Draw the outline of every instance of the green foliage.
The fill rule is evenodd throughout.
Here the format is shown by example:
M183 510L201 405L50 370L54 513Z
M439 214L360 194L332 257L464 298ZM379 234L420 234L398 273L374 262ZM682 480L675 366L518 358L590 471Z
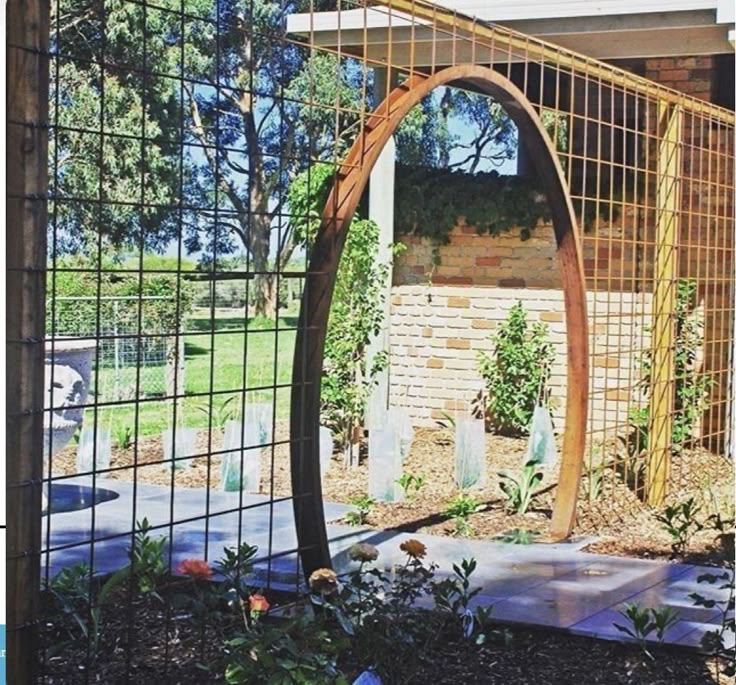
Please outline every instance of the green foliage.
M426 478L424 474L415 475L403 472L399 479L396 481L408 497L412 494L418 494L425 484Z
M635 603L626 604L625 610L618 612L628 620L628 625L614 624L617 630L635 639L643 651L649 658L653 658L647 647L647 638L654 632L659 643L663 642L665 633L680 620L677 612L667 605L660 609L643 607Z
M371 510L375 504L375 500L367 495L360 495L350 499L350 504L356 507L357 511L348 512L345 517L346 522L350 525L356 526L363 525L366 521Z
M671 543L673 556L682 554L687 548L694 534L701 530L704 526L696 519L702 508L692 497L685 501L666 506L662 512L654 514L654 518L662 524L672 539Z
M736 635L735 592L733 567L718 573L707 573L699 575L696 581L700 584L717 585L718 591L728 590L727 598L723 599L714 599L698 593L691 593L690 597L694 600L694 606L709 609L718 608L721 617L720 626L706 632L701 639L701 646L704 651L717 657L721 673L727 677L732 678L736 673L736 648L726 646L730 641L732 645ZM733 563L733 557L729 563Z
M228 422L237 419L240 409L238 402L238 397L233 395L227 398L218 404L214 404L214 397L212 406L208 403L197 405L195 408L206 416L207 416L214 428L223 429Z
M54 304L46 309L46 329L49 335L94 335L100 329L108 330L114 321L120 331L137 331L172 335L181 329L182 323L192 308L192 285L186 280L177 281L177 275L154 273L139 275L122 272L115 273L116 263L104 258L101 264L95 259L78 255L57 259L54 279L49 284L49 296L54 298ZM89 298L73 300L59 299L68 297ZM104 270L100 273L94 273L97 268Z
M529 326L525 309L520 302L512 307L506 320L500 324L498 331L492 338L493 350L490 355L483 352L478 353L479 370L487 388L486 409L494 429L500 434L516 436L527 434L535 406L539 402L548 406L549 396L547 385L554 356L554 349L547 336L548 330L546 324L538 323Z
M337 658L341 650L345 648L346 638L340 635L334 636L327 629L306 615L302 614L281 624L260 622L252 629L226 642L229 657L225 672L225 679L228 685L248 685L252 683L267 683L275 685L310 685L314 683L322 683L326 685L348 685L348 679L337 670Z
M499 484L507 499L506 507L511 513L523 514L527 511L532 499L540 487L543 476L536 461L528 461L518 475L505 470L498 473L501 480Z
M445 510L445 515L453 520L455 534L462 537L468 537L474 535L474 530L468 520L471 515L481 510L482 506L478 499L471 495L465 493L461 493L450 500Z
M63 613L69 620L66 629L71 640L83 639L88 643L92 657L96 659L104 629L103 613L111 608L114 592L132 580L137 591L142 594L151 594L159 598L156 589L165 574L163 551L166 541L165 537L154 539L149 536L150 527L147 519L138 523L132 547L128 549L129 564L103 579L93 577L90 567L84 562L63 569L49 581L47 589Z
M156 538L151 537L149 533L151 528L148 521L145 517L138 525L135 535L133 545L129 552L131 572L137 585L138 591L142 594L156 593L156 589L160 584L166 573L166 567L164 559L164 548L168 539L163 535Z
M133 429L128 423L114 423L112 429L116 445L119 449L128 449L132 446L133 440Z
M395 226L398 233L429 238L437 245L447 244L450 240L449 235L462 215L467 224L474 227L478 235L498 235L513 228L522 227L522 239L528 238L538 222L549 219L549 211L544 197L534 182L524 177L500 175L496 172L470 174L457 170L399 166L397 170L396 187Z
M468 640L480 645L495 634L489 623L490 610L483 608L472 610L469 606L481 589L470 585L477 563L472 559L453 565L453 575L440 581L435 580L436 566L423 563L422 554L407 555L407 560L393 568L390 574L373 565L362 562L359 567L339 577L331 592L314 586L310 597L295 604L290 618L258 622L227 643L228 661L225 672L227 682L236 685L254 682L283 683L348 683L343 668L344 660L351 668L370 669L386 683L412 683L425 655L439 638ZM422 598L434 599L430 609L417 608L417 600Z
M500 534L492 538L492 540L508 544L527 545L531 544L540 536L539 532L522 528L517 528Z
M671 449L673 456L680 456L685 448L692 442L697 423L709 406L713 379L710 375L698 373L697 358L704 341L702 315L694 309L697 293L697 284L694 280L682 279L677 282L674 317L675 336L674 349L674 405L672 415ZM630 408L629 419L630 430L627 435L618 437L625 447L629 461L634 463L636 476L644 475L641 457L645 455L649 447L649 429L650 409L648 404ZM652 367L653 355L651 349L644 351L641 360L641 385L643 393L648 396L653 379ZM642 477L638 483L644 483Z
M324 368L321 385L321 419L345 449L351 438L353 428L361 423L369 394L375 383L375 375L388 364L387 354L376 355L369 369L366 354L366 347L372 336L378 334L384 317L384 289L388 276L389 265L378 263L379 227L373 222L355 217L351 223L337 273L325 343ZM321 213L334 169L328 164L319 164L297 177L289 189L289 205L293 214L294 230L300 241L308 245L314 238L319 227Z
M251 594L244 584L253 571L253 564L259 547L250 545L243 541L238 549L224 548L224 557L214 564L215 571L221 575L225 592L233 592L242 602Z
M585 494L589 502L596 501L601 496L605 479L606 471L613 468L614 465L611 459L601 459L596 463L591 465L586 469L585 478ZM594 447L594 455L597 453Z

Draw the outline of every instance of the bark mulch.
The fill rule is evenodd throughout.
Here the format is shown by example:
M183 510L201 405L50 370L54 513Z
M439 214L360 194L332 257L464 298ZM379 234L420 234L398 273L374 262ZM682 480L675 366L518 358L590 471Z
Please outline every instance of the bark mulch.
M613 469L607 469L601 493L594 501L588 498L587 478L583 479L575 535L597 537L596 541L586 547L587 551L616 555L717 565L733 555L712 530L705 530L695 535L687 551L678 557L672 557L670 538L663 525L654 518L656 511L642 502ZM404 472L424 477L425 484L401 503L377 503L371 507L366 523L372 527L444 535L455 535L455 523L445 514L448 504L459 492L453 480L454 452L452 433L446 430L418 428L404 467ZM515 529L530 531L542 539L548 534L557 478L557 468L546 469L540 492L525 515L507 513L497 474L500 470L520 470L526 451L526 440L487 434L486 447L487 481L484 487L472 491L482 508L468 519L474 539L488 539ZM669 494L669 501L678 502L693 496L704 502L703 517L707 510L726 512L733 511L734 468L728 459L701 449L687 450L674 466L678 488ZM139 482L171 486L172 472L161 464L162 450L160 437L140 439L137 449L113 449L112 470L106 477L130 480L136 475ZM347 503L368 492L368 461L364 457L356 468L346 469L339 456L335 454L323 484L323 497L329 501ZM287 497L291 492L287 424L277 425L275 449L263 451L261 493ZM193 458L191 468L175 471L174 478L177 487L219 487L221 456ZM73 475L75 467L75 448L68 447L54 457L53 473ZM215 433L210 445L206 431L201 430L197 445L198 453L221 450L221 437Z

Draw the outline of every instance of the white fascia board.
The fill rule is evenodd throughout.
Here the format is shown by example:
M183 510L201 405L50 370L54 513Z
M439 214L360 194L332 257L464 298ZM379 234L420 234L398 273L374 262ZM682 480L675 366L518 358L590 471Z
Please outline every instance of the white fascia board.
M657 15L674 17L681 13L709 11L718 13L717 23L733 23L733 19L728 19L728 12L734 13L734 0L640 0L557 0L553 1L537 0L498 0L492 3L487 0L445 0L436 4L482 20L497 23L552 20L559 19L621 17L625 15ZM287 31L297 34L339 30L381 28L407 25L412 22L407 16L386 7L290 15L287 19ZM597 30L597 22L592 30ZM716 19L709 15L714 23Z
M717 0L716 22L720 24L732 24L736 23L736 0Z

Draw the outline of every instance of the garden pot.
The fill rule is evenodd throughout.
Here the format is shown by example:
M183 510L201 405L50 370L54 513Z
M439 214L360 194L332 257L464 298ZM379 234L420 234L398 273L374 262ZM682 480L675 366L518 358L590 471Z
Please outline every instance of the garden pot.
M83 406L87 401L97 343L95 340L65 340L45 344L45 381L47 392L45 396L45 408L52 410L44 412L44 457L52 456L68 444L78 427L82 425L84 411Z
M455 480L458 487L462 490L475 487L484 487L486 475L485 448L485 422L481 419L459 419L456 423L455 446Z

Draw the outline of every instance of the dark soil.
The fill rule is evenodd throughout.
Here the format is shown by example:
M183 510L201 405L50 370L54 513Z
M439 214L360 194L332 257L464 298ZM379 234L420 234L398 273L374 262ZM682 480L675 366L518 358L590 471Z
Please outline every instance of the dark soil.
M537 685L701 685L734 683L720 673L716 659L686 650L654 649L652 661L635 645L598 641L551 631L503 628L482 647L470 641L459 641L452 635L437 637L431 650L424 651L416 677L401 683L384 683L388 685L431 683L443 684ZM74 640L58 625L46 622L42 635L43 644L47 650L39 685L85 685L89 683L151 685L222 684L227 657L223 640L236 629L234 617L211 623L204 629L194 628L186 613L171 610L155 598L137 599L129 604L127 596L120 592L113 606L104 612L104 632L96 657L89 654L84 640ZM346 654L342 668L354 677L359 674L350 665L352 655ZM57 612L55 621L61 621L63 615Z
M705 564L717 564L732 557L732 550L725 548L714 531L705 530L695 535L687 550L676 558L672 555L670 535L654 517L656 511L642 502L614 469L606 469L600 496L590 500L587 477L583 479L575 535L599 538L585 549L600 553ZM423 487L398 504L377 503L370 511L366 524L378 528L446 535L455 535L455 524L445 513L449 501L459 493L454 481L454 449L451 431L419 428L405 464L405 472L426 478ZM487 435L486 459L488 478L485 486L472 492L482 504L481 511L468 517L474 538L488 539L514 529L537 532L541 541L548 534L557 478L556 467L545 472L541 491L525 515L508 514L497 474L500 469L519 470L526 452L526 439ZM702 519L709 513L733 511L733 464L726 458L701 449L687 450L672 467L678 488L669 494L668 502L678 502L693 496L703 503ZM140 439L137 449L113 449L112 470L106 477L130 480L137 474L138 481L171 486L172 473L161 464L162 450L160 437ZM326 500L346 503L368 492L368 463L364 458L357 467L347 470L336 454L324 480L323 493ZM291 492L287 424L277 426L276 442L281 442L273 450L273 482L269 478L272 454L268 449L263 453L261 492L287 497ZM220 487L220 456L194 458L190 468L175 471L176 487ZM54 473L74 474L75 450L69 447L54 457ZM198 453L204 454L221 449L221 437L215 433L210 446L206 431L201 430L198 441Z

